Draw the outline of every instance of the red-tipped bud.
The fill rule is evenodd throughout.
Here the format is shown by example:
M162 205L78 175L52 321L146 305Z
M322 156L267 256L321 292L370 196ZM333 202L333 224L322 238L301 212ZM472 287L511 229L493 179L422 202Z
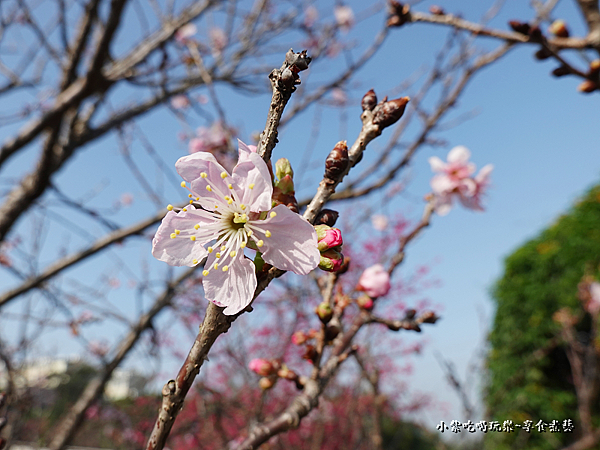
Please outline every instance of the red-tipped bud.
M433 324L436 323L439 318L433 311L427 311L420 315L419 320L423 323L429 323Z
M338 247L343 244L342 235L340 230L336 228L332 228L326 225L318 225L314 227L317 233L318 243L318 248L321 253L332 248Z
M432 5L429 9L430 13L434 14L435 15L444 15L445 13L445 12L441 7L436 5Z
M295 332L292 336L291 340L293 344L297 345L301 345L308 341L308 337L302 330Z
M559 19L557 20L556 20L551 24L548 31L558 37L566 38L569 37L569 31L564 20Z
M250 369L259 375L265 377L270 375L275 372L275 368L271 361L264 359L254 359L250 361L249 366Z
M315 311L322 323L326 324L330 321L333 316L333 311L331 307L328 302L322 302L316 307Z
M556 77L560 77L565 76L571 74L571 70L568 66L562 65L552 71L552 75Z
M526 35L528 35L530 31L531 27L528 23L514 20L510 21L509 22L509 26L516 32Z
M373 124L380 125L381 129L391 126L401 118L410 99L409 97L402 97L402 98L380 103L374 110Z
M339 212L329 209L322 209L315 219L315 225L327 225L333 227L339 216Z
M288 175L293 178L294 173L290 163L288 159L284 158L280 158L276 163L275 168L276 166L275 176L280 180Z
M365 310L370 311L373 309L374 305L373 299L370 297L366 295L362 295L357 299L357 303L360 308Z
M585 93L590 93L600 88L600 87L597 82L596 82L589 80L585 80L577 87L578 91Z
M370 89L363 97L361 103L362 109L363 111L367 110L372 111L375 107L377 104L377 97L374 90Z
M265 377L264 377L259 380L259 385L261 389L266 390L270 389L275 385L276 381L276 379L269 378Z
M321 254L319 266L322 270L330 272L336 272L340 270L343 264L344 259L343 255L339 252L333 249L329 249Z
M325 162L325 177L334 180L343 174L349 165L348 149L346 141L339 141L334 147L328 156Z

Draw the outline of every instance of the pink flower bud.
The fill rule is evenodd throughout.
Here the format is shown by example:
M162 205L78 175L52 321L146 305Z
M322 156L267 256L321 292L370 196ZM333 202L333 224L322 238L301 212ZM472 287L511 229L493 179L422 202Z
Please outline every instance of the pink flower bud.
M323 302L319 304L315 310L320 320L324 323L328 323L331 319L333 315L333 311L331 307L328 302Z
M370 298L375 298L386 295L389 291L391 287L389 275L388 273L381 264L377 264L366 269L361 276L357 286L357 290L364 291Z
M342 267L344 259L343 255L334 249L330 249L321 253L319 268L326 271L330 272L334 272L338 271Z
M292 336L291 340L293 344L297 345L301 345L305 343L308 339L308 336L302 331L296 331Z
M357 299L357 303L360 308L365 310L370 311L373 309L374 303L372 298L367 295L362 295Z
M269 361L265 359L252 359L249 364L249 368L256 373L261 376L267 376L273 374L274 370L273 364Z
M268 377L264 377L259 380L259 385L261 389L266 390L267 390L273 387L276 381L276 379L266 378Z
M319 251L323 252L329 249L337 247L342 245L343 243L341 232L338 228L332 228L326 225L316 225L315 229L317 233Z

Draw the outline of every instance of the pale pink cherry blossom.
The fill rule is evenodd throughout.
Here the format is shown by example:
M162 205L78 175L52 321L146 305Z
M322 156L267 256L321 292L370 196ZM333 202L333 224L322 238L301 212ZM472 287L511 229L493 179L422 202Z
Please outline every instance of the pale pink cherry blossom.
M175 35L175 39L178 43L182 45L186 45L191 37L195 35L197 31L197 27L193 24L189 23L184 25L176 31Z
M215 122L209 127L199 127L197 130L197 137L190 140L189 145L189 152L193 153L206 151L211 152L219 151L228 146L229 143L230 133L227 127L220 122Z
M246 246L253 247L261 252L264 261L280 269L304 275L316 268L320 260L316 231L309 222L282 204L271 209L272 183L267 166L260 156L239 140L239 159L231 175L220 165L212 154L205 152L196 153L179 159L175 167L185 181L181 184L190 191L190 205L175 213L171 205L153 240L152 254L158 259L174 266L195 266L207 258L203 272L203 285L206 298L218 306L225 307L224 314L232 315L241 311L252 301L257 282L254 263L243 255Z
M318 18L318 12L317 8L313 5L310 5L305 9L304 14L304 24L307 28L311 28L314 25Z
M189 107L190 106L190 102L187 96L183 95L177 95L173 97L172 97L170 102L172 107L175 109L185 109Z
M217 54L221 53L226 46L228 42L227 36L224 30L218 27L210 28L209 35L212 49Z
M374 229L378 230L379 231L384 231L388 226L388 220L386 216L377 214L371 217L371 223Z
M381 264L376 264L364 270L359 279L357 290L365 292L369 297L374 298L386 295L389 291L391 287L389 274L388 273Z
M467 197L460 194L459 199L464 206L470 209L482 211L484 210L482 203L482 197L490 183L490 176L493 169L493 164L489 164L480 169L480 170L473 180L475 183L475 189L472 195Z
M343 5L337 5L334 9L334 14L336 21L338 25L344 32L348 32L354 24L354 15L353 11L349 6Z

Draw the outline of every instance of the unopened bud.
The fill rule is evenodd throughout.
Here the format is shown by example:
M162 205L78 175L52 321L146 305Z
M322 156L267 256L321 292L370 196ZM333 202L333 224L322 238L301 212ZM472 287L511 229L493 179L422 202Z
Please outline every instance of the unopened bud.
M409 320L414 318L416 314L416 310L414 309L409 309L405 311L405 319L407 319Z
M341 253L333 249L329 249L321 254L319 266L320 269L330 272L337 272L342 266L344 258Z
M281 191L282 193L286 195L294 193L295 188L294 187L293 178L289 175L287 175L282 178L280 178L276 185Z
M387 27L396 27L401 26L409 21L410 21L410 5L401 3L394 0L389 1L389 17L387 23Z
M293 66L293 70L296 72L302 71L307 69L312 59L312 58L307 55L306 49L299 53L294 53L292 48L286 54L285 62L290 66Z
M373 124L380 125L381 129L391 126L401 118L404 113L407 104L411 99L408 97L403 97L394 100L388 101L378 105L374 111Z
M444 15L445 13L445 11L439 6L435 5L431 5L429 9L430 13L434 14L435 15Z
M292 336L291 340L293 344L297 345L301 345L308 341L308 337L302 330L295 332Z
M317 337L318 333L318 330L314 329L310 329L308 333L308 335L309 339L313 339Z
M589 74L592 75L598 75L596 74L600 73L600 59L596 59L591 62L589 66Z
M357 303L360 308L365 310L370 311L373 309L374 305L373 299L366 295L362 295L357 299Z
M314 346L312 345L307 345L304 353L302 356L303 359L314 362L317 356L317 352Z
M249 368L256 373L261 376L268 376L274 373L275 369L271 361L264 359L252 359L249 364Z
M288 159L284 158L280 158L276 163L275 168L276 166L275 176L280 180L288 175L293 178L294 173L290 163Z
M348 296L341 294L337 294L334 298L335 303L336 307L342 310L349 306L350 304L350 299Z
M516 32L523 34L528 35L531 28L531 27L528 23L514 20L510 21L509 22L509 26Z
M266 390L270 389L275 385L276 379L269 378L265 377L264 377L259 380L259 385L261 389Z
M325 332L325 337L327 341L331 341L336 338L341 330L339 324L332 324L334 323L327 325Z
M545 47L543 47L534 53L534 57L538 60L544 60L549 58L552 56L552 52L551 52Z
M331 307L328 302L322 302L316 307L315 311L322 323L326 324L330 321L333 316L333 311Z
M564 20L559 19L557 20L556 20L551 24L548 31L558 37L566 38L569 37L569 31Z
M539 26L535 24L535 26L530 27L528 34L530 38L531 41L537 42L541 41L541 40L543 36L542 32Z
M327 250L341 246L343 244L342 235L340 230L336 228L332 228L326 225L318 225L314 227L317 233L318 243L318 248L321 253Z
M433 311L427 311L422 314L421 314L419 318L422 323L431 323L431 324L435 323L439 319Z
M363 111L367 110L371 111L374 109L377 104L377 97L373 89L370 89L363 97L361 103L362 109Z
M327 225L333 227L339 216L339 212L329 209L323 209L318 214L315 219L315 225L322 225L320 224Z
M347 168L349 163L347 141L339 141L334 147L328 156L325 162L325 177L334 180L343 174Z
M568 66L562 65L552 71L552 75L556 77L560 77L565 76L571 74L571 70Z
M577 87L578 91L585 93L590 93L594 91L599 88L599 87L598 83L590 80L585 80Z

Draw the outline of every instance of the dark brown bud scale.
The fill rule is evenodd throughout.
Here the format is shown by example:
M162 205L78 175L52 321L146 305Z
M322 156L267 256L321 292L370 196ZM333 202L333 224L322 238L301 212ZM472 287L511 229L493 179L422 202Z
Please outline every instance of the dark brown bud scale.
M361 103L362 109L363 111L367 110L371 111L376 107L377 103L377 97L373 89L370 89L363 97Z
M398 99L387 101L383 101L376 107L374 111L373 124L380 125L381 129L391 126L401 118L410 99L409 97L403 97Z
M409 309L405 311L405 318L410 320L414 318L416 314L416 310L414 309Z
M531 27L528 23L515 20L511 20L513 21L509 21L509 26L516 32L527 35L529 34Z
M560 77L565 76L571 74L571 71L569 67L564 65L561 65L552 71L552 75L556 77Z
M325 162L325 177L329 179L334 180L341 176L345 172L348 167L349 162L348 149L346 141L339 141L334 147L328 156Z
M339 216L339 212L329 209L322 209L316 217L314 223L316 225L326 225L330 227L334 226Z
M531 26L528 34L529 36L531 41L538 42L542 40L543 35L541 30L539 26Z
M552 54L549 49L545 47L541 47L538 51L535 52L534 57L538 60L544 60L549 58L553 55Z

